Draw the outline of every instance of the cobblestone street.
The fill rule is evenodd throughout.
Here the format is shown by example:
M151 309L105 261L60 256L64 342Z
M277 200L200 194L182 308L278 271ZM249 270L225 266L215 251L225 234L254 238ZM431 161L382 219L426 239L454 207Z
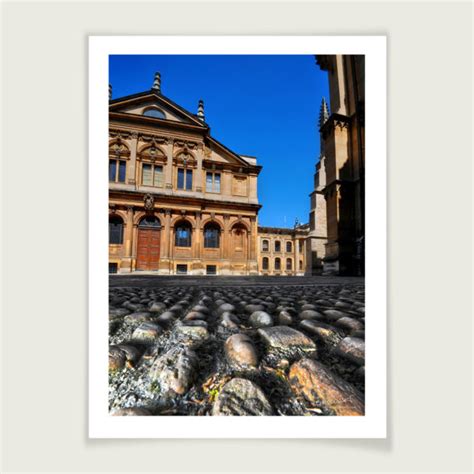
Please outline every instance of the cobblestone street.
M351 277L165 277L150 275L115 275L110 277L109 340L109 407L112 414L129 416L144 415L282 415L289 416L364 415L364 366L365 356L364 279Z

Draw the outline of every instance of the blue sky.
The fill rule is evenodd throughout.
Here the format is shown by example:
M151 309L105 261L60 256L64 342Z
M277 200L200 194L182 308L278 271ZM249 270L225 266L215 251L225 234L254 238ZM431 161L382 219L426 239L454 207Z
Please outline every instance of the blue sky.
M258 164L263 166L258 181L258 198L263 206L259 214L259 225L269 226L292 227L296 217L303 223L308 222L309 204L309 194L312 190L314 168L319 152L319 137L317 123L322 95L328 100L328 76L316 66L314 56L305 55L291 56L271 56L253 55L237 56L135 55L119 56L110 56L109 81L113 87L113 99L151 89L155 72L161 72L161 93L191 112L196 113L199 98L204 100L206 121L211 128L211 135L238 154L257 156Z

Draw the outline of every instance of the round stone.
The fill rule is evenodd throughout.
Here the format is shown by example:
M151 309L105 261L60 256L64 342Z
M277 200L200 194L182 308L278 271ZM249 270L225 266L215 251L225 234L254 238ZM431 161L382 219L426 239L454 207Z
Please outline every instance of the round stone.
M109 346L109 371L116 371L124 368L126 361L126 356L124 352L119 347L115 346Z
M254 383L248 380L240 378L234 378L225 385L219 394L213 406L212 415L217 416L270 416L274 414L271 406L263 391Z
M152 342L156 340L162 331L162 329L159 325L148 322L144 322L140 326L136 328L132 335L132 339L136 341L145 342Z
M251 315L249 319L249 323L254 327L257 328L261 328L273 326L273 318L267 313L263 311L256 311L251 314Z
M258 357L256 349L250 337L244 334L235 334L228 338L225 343L225 352L228 360L231 365L242 366L249 366L256 367L258 364Z

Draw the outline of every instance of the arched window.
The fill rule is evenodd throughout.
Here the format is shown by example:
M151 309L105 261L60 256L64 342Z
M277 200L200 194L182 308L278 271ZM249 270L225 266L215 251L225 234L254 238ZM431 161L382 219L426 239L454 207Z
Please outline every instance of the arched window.
M124 224L122 218L118 216L109 216L109 244L123 244L123 228Z
M144 117L145 116L156 118L165 119L166 117L164 113L160 110L156 108L147 108L143 113Z
M269 251L269 241L265 239L266 240L262 240L262 251L266 252Z
M281 250L281 242L278 240L277 239L274 243L274 251L276 252L280 252Z
M161 228L160 220L156 217L147 215L140 220L139 224L139 228Z
M291 253L292 251L292 243L291 241L287 241L286 244L286 252Z
M269 266L269 261L268 257L263 257L262 262L262 269L264 270L268 270Z
M276 270L280 270L281 268L281 259L277 257L276 259L275 257L275 261L274 268Z
M207 224L204 228L204 248L219 248L220 244L220 227L216 224L211 222Z
M291 271L292 269L292 260L291 258L287 258L286 261L286 269L287 271Z
M299 265L299 269L302 270L303 270L303 262L304 261L300 260Z
M175 246L180 247L191 247L191 225L186 221L182 221L177 223L175 227Z

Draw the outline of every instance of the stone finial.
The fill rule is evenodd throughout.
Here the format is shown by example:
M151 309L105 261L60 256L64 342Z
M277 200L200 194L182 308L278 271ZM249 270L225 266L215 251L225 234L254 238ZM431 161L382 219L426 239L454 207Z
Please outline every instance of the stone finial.
M156 72L154 78L152 89L158 91L156 92L161 93L161 74L158 72Z
M108 89L109 100L113 99L112 98L112 86L113 85L109 84Z
M324 97L323 97L321 102L319 118L318 124L320 129L322 127L329 117L329 112L327 103Z
M204 104L203 100L199 100L198 107L197 115L200 120L205 121L204 108Z

